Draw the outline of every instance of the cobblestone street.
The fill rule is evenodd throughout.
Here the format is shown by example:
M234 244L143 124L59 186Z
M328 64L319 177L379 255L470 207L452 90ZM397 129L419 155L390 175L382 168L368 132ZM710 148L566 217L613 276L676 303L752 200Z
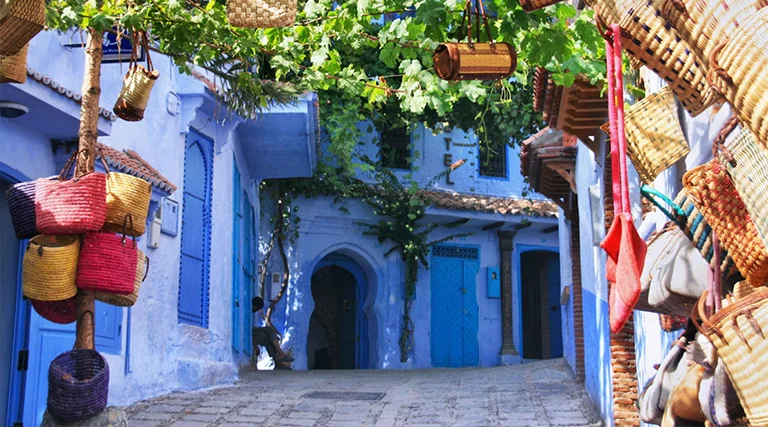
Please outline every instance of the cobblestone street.
M316 427L355 427L360 426L393 427L405 426L422 427L453 426L457 427L492 426L601 426L582 386L578 384L560 359L507 367L446 370L442 369L415 371L374 370L364 371L261 371L245 373L237 385L201 392L175 393L137 404L127 409L131 427L283 426Z

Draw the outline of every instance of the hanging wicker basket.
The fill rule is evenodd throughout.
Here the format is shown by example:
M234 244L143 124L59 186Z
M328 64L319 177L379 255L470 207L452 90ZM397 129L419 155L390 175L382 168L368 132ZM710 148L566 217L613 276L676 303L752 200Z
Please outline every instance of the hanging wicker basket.
M23 84L26 80L27 74L27 70L26 66L28 50L29 45L27 44L16 54L9 56L0 56L0 83L16 83Z
M42 30L45 23L45 4L44 0L0 0L0 56L9 56L17 54L36 34Z
M90 418L100 413L106 408L108 397L109 375L109 368L105 359L96 350L82 349L65 352L54 358L49 367L47 407L49 413L57 420L66 423L72 423Z
M98 230L103 227L106 215L106 174L92 172L82 176L75 176L75 164L79 153L75 153L70 158L56 181L41 185L36 188L35 204L36 226L41 233L48 235L75 235ZM70 173L74 176L71 180L65 177Z
M61 324L68 324L76 321L76 308L75 297L64 300L56 301L43 301L31 299L31 305L38 314L45 319L54 323Z
M75 281L80 250L80 242L77 236L48 236L40 235L30 240L24 255L22 277L23 293L27 298L45 301L59 301L71 298L77 293Z
M524 11L528 12L532 12L546 7L552 5L562 2L564 0L521 0L520 3Z
M35 201L39 186L45 185L51 182L53 178L24 182L16 184L9 188L6 194L7 201L10 214L16 236L20 240L31 238L41 233L37 229L35 207Z
M717 349L717 353L725 367L751 425L758 426L768 425L768 390L763 381L768 375L768 364L764 363L768 352L768 330L768 288L763 288L741 299L735 300L710 317L706 313L705 307L708 294L704 293L698 303L698 313L702 323L697 325Z
M295 23L297 8L297 0L228 0L226 4L227 14L230 25L237 27L248 28L275 28L291 26Z
M664 171L690 152L689 148L678 119L675 99L669 87L666 86L659 91L648 96L628 109L625 115L625 127L628 144L627 148L628 154L640 177L644 183L652 183L660 173Z
M134 237L145 234L146 222L152 191L150 183L144 179L123 173L110 171L102 153L98 154L107 172L106 193L106 218L103 230L118 233L123 231L126 215L130 214L135 223L132 232Z
M144 282L148 274L150 264L149 259L141 250L137 250L137 257L136 272L134 284L134 291L130 294L123 295L111 293L99 292L95 292L94 295L95 299L115 306L127 307L131 307L137 302L142 283Z
M723 247L733 259L738 269L748 282L755 286L760 286L768 280L768 251L759 236L755 224L751 219L741 198L724 166L716 159L686 172L683 178L683 185L690 198L707 221L719 238Z
M719 99L717 92L710 90L707 80L706 71L701 62L694 54L691 48L661 16L661 12L654 0L637 0L622 19L620 25L622 29L622 46L628 53L636 58L666 81L685 109L693 116L698 115Z
M123 120L130 121L139 121L143 119L148 104L152 89L159 76L159 71L154 69L150 54L146 32L134 32L133 43L134 48L131 55L129 66L129 70L124 78L123 85L120 93L113 108L114 113ZM137 52L140 45L143 47L147 60L147 68L137 63L138 56Z
M726 142L720 152L719 159L726 168L735 186L741 197L763 243L768 247L768 150L758 144L752 133L746 129L742 129L738 136L732 141Z
M710 81L733 106L744 126L751 130L764 147L768 142L768 105L765 101L768 96L768 53L765 48L768 44L768 8L763 8L757 12L740 27L740 31L729 40L725 40L712 50L710 57Z
M508 77L515 71L517 64L517 56L513 47L507 43L494 43L482 0L476 0L476 13L472 12L471 1L467 0L464 17L461 27L465 29L464 22L468 22L467 27L467 43L452 42L439 44L433 55L435 71L438 77L444 80L496 80ZM488 43L472 42L472 23L473 13L479 23L479 16L482 16L487 36ZM475 39L480 40L480 29L478 25Z
M122 235L106 232L98 232L88 233L84 237L77 269L77 287L85 290L112 293L125 295L133 293L136 276L137 248L135 237L129 240L125 237L131 235L132 225L124 226L125 230ZM131 217L129 213L125 218L126 223L130 224Z
M664 17L674 26L680 35L689 45L703 62L707 62L712 49L723 39L736 35L745 21L764 6L764 0L759 1L751 0L661 0L660 8Z

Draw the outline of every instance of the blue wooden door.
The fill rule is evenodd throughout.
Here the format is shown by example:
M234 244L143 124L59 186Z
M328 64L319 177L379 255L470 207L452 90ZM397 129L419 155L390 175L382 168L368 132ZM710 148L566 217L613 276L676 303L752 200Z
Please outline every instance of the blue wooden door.
M232 349L235 354L239 354L242 349L242 330L241 325L243 321L240 308L242 304L240 297L243 275L242 239L243 235L243 214L241 182L241 177L235 163L233 170L233 221L232 244L232 305L231 309L232 317Z
M451 367L474 366L479 365L479 352L477 336L478 330L478 307L476 299L476 278L479 267L475 257L477 251L455 251L459 247L439 246L434 249L431 264L431 328L432 362L434 367Z
M560 288L559 256L553 254L547 258L547 275L550 324L550 338L551 358L558 358L563 356L562 327L561 319Z
M213 145L212 141L193 131L188 134L185 158L181 243L180 275L178 305L179 322L208 328L208 310L210 267L211 201L212 195L212 151Z
M246 355L250 356L252 353L252 335L251 333L253 317L251 314L252 309L252 305L251 301L253 293L253 288L256 282L256 264L254 256L255 234L255 214L252 206L243 191L243 198L246 202L245 210L244 245L244 254L243 295L242 301L240 305L243 313L245 314L243 331L244 345L243 349Z

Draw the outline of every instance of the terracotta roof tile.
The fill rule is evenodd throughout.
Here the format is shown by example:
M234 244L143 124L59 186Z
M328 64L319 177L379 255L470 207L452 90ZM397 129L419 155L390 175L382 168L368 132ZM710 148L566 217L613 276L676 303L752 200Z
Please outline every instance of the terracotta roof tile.
M116 169L121 172L147 180L154 186L169 193L175 192L177 187L168 180L133 150L129 150L119 151L98 141L97 146L99 156L103 155L105 160L110 167Z
M454 210L473 211L491 213L498 213L504 215L523 215L543 217L557 217L557 207L553 202L513 198L507 198L473 194L469 194L440 190L425 190L420 193L430 200L437 207Z

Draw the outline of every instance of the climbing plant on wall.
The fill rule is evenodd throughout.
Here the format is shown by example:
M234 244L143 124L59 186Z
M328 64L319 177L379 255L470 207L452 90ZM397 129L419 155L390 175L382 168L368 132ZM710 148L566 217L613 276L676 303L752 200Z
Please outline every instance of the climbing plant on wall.
M431 234L439 228L451 228L461 224L455 222L443 224L437 223L424 224L423 220L432 201L422 189L431 187L448 173L462 166L466 161L460 160L433 178L423 188L409 177L402 178L378 162L364 156L359 159L369 172L370 183L357 179L340 168L334 169L326 166L335 173L318 172L311 178L265 180L261 185L262 207L271 202L273 211L270 220L273 230L267 239L267 249L264 254L264 261L269 262L275 241L278 247L283 271L281 289L271 302L265 319L270 324L273 311L289 286L290 272L285 243L295 244L299 236L300 214L298 206L295 202L298 198L333 197L340 210L347 213L346 200L359 199L371 208L374 214L381 219L377 222L355 222L364 229L363 234L375 237L379 243L392 245L383 255L388 256L398 252L406 268L403 279L404 303L403 321L399 341L401 361L406 362L413 347L413 323L410 316L420 264L428 269L428 256L432 246L473 233L452 234L435 240L430 239ZM266 276L262 276L261 286L265 285Z

